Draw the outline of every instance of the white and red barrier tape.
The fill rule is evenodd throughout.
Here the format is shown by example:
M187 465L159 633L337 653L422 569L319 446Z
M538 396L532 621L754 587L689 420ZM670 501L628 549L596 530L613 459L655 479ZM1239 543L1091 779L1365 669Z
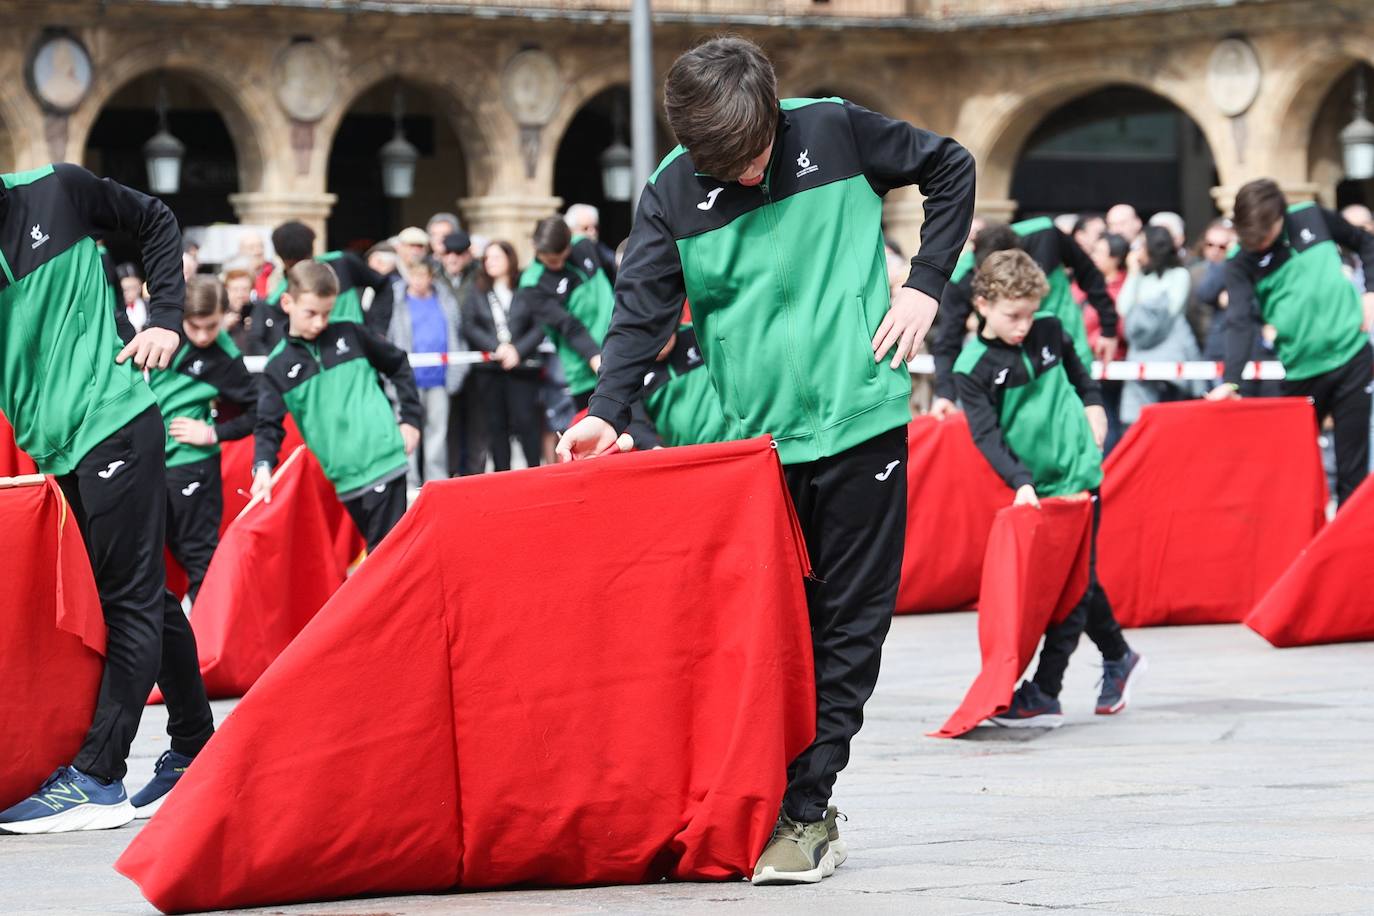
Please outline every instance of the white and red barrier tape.
M1222 378L1223 363L1210 361L1166 362L1115 361L1105 365L1095 361L1092 372L1094 378L1113 380L1213 380ZM481 351L459 351L447 353L418 353L409 355L412 367L431 367L445 365L468 365L493 361L493 354ZM1248 362L1243 371L1243 379L1276 380L1285 378L1282 364L1276 361ZM927 354L915 356L908 364L911 373L921 375L934 375L934 358ZM262 372L267 357L244 357L247 368L253 372Z

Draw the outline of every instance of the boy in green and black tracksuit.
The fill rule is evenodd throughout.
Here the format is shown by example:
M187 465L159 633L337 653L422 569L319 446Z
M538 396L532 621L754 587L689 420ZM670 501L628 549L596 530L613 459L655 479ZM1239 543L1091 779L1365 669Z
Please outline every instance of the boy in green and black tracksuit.
M573 237L561 266L555 257L552 268L545 260L550 253L542 251L536 234L536 259L522 273L516 295L526 299L537 319L543 324L556 347L567 378L570 393L578 410L585 409L596 382L596 371L592 366L599 361L602 342L610 324L614 300L613 288L601 263L595 240L580 236Z
M1344 503L1368 474L1372 376L1374 365L1368 334L1368 314L1374 310L1374 294L1365 293L1364 301L1342 270L1338 244L1357 252L1366 264L1374 263L1374 236L1355 227L1333 212L1308 202L1285 208L1281 193L1273 183L1263 180L1247 184L1236 197L1236 222L1242 245L1227 262L1227 354L1223 385L1208 397L1235 397L1256 331L1265 323L1276 329L1275 351L1286 372L1281 388L1283 395L1306 397L1315 405L1318 428L1328 415L1334 420L1338 502Z
M0 832L31 833L120 826L135 816L122 786L128 752L159 670L180 672L182 676L163 680L172 750L193 757L213 732L213 720L198 671L194 637L178 602L166 591L163 549L166 506L163 424L152 392L134 362L155 367L171 354L180 328L184 295L180 234L174 216L162 202L71 165L58 164L0 178L0 408L14 426L16 441L45 474L56 475L86 542L106 624L107 649L94 720L71 766L60 769L41 793L0 814ZM128 233L138 240L150 287L149 324L122 352L135 358L124 363L114 321L115 300L93 235L104 231Z
M279 342L287 336L287 318L281 306L281 298L287 287L285 274L300 261L311 259L330 266L338 279L340 291L336 298L332 320L336 322L352 322L364 325L379 335L385 336L393 308L391 284L352 252L332 251L313 256L315 232L302 223L293 221L278 226L272 233L273 247L283 266L283 277L277 286L257 307L253 324L254 348L263 354L270 354ZM369 289L373 290L373 299L366 313L362 306L363 292Z
M646 374L643 395L644 408L664 446L692 445L726 441L731 438L727 422L718 397L711 383L692 323L681 324L672 340L672 350Z
M1059 231L1047 216L1014 223L1010 227L1018 247L1030 254L1047 278L1049 290L1041 303L1041 310L1057 317L1069 335L1082 364L1091 368L1095 354L1108 362L1114 355L1117 336L1118 315L1113 301L1106 289L1105 280L1086 252L1069 235ZM1005 250L1013 240L1003 224L990 224L981 232L973 257L961 258L941 298L939 323L931 346L935 367L935 395L952 403L956 397L953 367L963 345L968 318L972 312L972 282L976 266L995 250ZM1072 297L1069 271L1099 315L1102 331L1098 354L1089 346L1081 307Z
M778 827L755 868L755 883L811 883L823 879L844 859L828 803L877 678L900 575L906 516L906 434L911 384L905 361L918 346L968 231L974 199L974 163L966 150L951 140L836 98L777 100L773 68L757 47L739 38L708 41L675 61L665 86L670 122L682 145L666 157L645 186L616 285L615 314L603 348L604 366L586 418L567 432L558 446L564 460L603 452L627 426L646 374L677 325L684 298L689 299L705 369L720 399L730 438L773 436L816 574L805 582L812 628L817 712L816 740L791 764ZM926 197L922 242L904 289L890 294L882 229L883 197L890 190L914 183ZM757 120L758 138L720 130L737 103ZM734 86L728 106L716 107L705 87Z
M238 349L226 333L217 330L223 313L223 291L217 279L194 277L188 295L184 326L187 339L166 371L153 374L149 379L168 431L166 441L167 547L188 575L187 595L194 603L218 542L223 510L219 443L244 438L252 433L256 417L257 390ZM213 413L218 403L219 419Z
M406 353L356 322L334 322L330 316L331 302L338 288L331 268L318 262L303 261L290 272L292 287L281 300L289 320L290 333L271 353L261 379L255 435L254 496L265 489L270 499L270 470L275 466L283 434L285 414L290 411L305 441L357 525L372 552L400 519L406 508L405 477L408 466L407 457L418 441L423 409ZM395 413L378 380L379 371L392 381L399 401L401 420L398 428Z
M980 267L972 288L981 320L979 336L962 350L952 375L975 442L987 461L1016 493L1016 504L1039 505L1039 496L1066 497L1088 492L1093 502L1093 528L1087 591L1066 619L1047 630L1037 673L1017 690L1007 711L992 719L998 725L1052 727L1062 723L1062 710L1058 698L1068 661L1084 629L1103 654L1104 664L1103 688L1097 704L1097 714L1114 714L1125 707L1131 677L1143 671L1142 658L1127 646L1096 573L1096 536L1101 513L1098 491L1102 478L1101 443L1107 429L1100 388L1079 356L1073 340L1057 317L1037 310L1048 286L1036 262L1022 250L995 252Z

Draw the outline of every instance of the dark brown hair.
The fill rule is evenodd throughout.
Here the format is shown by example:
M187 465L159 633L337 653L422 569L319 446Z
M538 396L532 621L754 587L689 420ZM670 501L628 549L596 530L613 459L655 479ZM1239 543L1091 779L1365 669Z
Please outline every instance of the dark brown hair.
M973 293L975 297L981 297L991 304L1000 300L1017 299L1041 299L1049 293L1049 285L1043 272L1030 255L1019 249L992 251L978 269L973 280Z
M708 41L679 56L667 74L664 87L665 106L669 124L679 143L686 149L697 170L724 180L733 180L766 148L776 132L778 113L776 78L773 66L758 45L739 37L724 37Z
M494 246L502 250L508 260L509 267L508 282L513 290L518 284L520 273L518 258L513 246L505 240L495 240L488 243L487 250ZM486 292L491 290L496 278L489 275L486 269L485 256L485 251L475 278L480 291Z
M1236 195L1234 207L1234 226L1240 245L1248 250L1259 250L1276 221L1283 217L1287 205L1286 198L1277 184L1272 179L1258 179L1243 185Z
M536 225L533 235L533 242L536 253L557 255L567 250L571 246L572 234L563 217L558 215L554 215L540 220Z
M201 318L214 316L223 310L225 302L225 293L223 285L213 276L205 275L195 275L186 284L186 295L184 311L184 318Z
M337 276L330 266L308 258L296 264L287 272L288 286L287 291L294 299L304 294L312 294L322 298L338 296L339 284Z

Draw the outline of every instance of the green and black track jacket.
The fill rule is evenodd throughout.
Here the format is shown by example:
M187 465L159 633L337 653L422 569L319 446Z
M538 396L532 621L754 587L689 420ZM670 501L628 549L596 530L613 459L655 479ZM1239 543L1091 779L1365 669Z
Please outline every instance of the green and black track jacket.
M1093 357L1087 338L1081 307L1073 298L1068 273L1072 271L1074 279L1098 312L1103 336L1110 338L1117 336L1118 314L1102 275L1086 252L1068 235L1059 231L1048 216L1014 223L1011 228L1020 238L1020 245L1040 266L1050 285L1050 292L1041 300L1040 309L1058 317L1073 341L1080 361L1086 366L1092 366ZM972 311L973 256L960 261L941 299L939 320L931 346L935 367L935 390L937 397L955 400L953 367L963 345L967 320Z
M94 234L101 231L124 232L135 237L145 266L149 290L148 325L180 333L185 292L181 260L181 237L175 217L161 201L66 163L0 176L0 365L0 408L13 424L17 445L31 456L43 474L69 474L90 450L155 403L153 393L131 360L118 366L114 360L123 345L116 332L114 291L105 272Z
M240 351L227 334L221 332L208 347L198 348L188 342L184 343L167 370L150 374L150 383L167 428L174 418L185 417L209 423L213 401L228 402L240 410L239 414L229 419L213 424L218 441L232 441L252 434L256 420L257 386L244 365ZM220 453L219 445L199 446L178 442L168 434L166 445L166 466L176 467L215 457Z
M1057 316L1038 312L1025 340L1019 346L980 336L965 346L953 370L957 393L965 409L974 441L991 466L1013 490L1031 483L1040 496L1063 496L1097 488L1102 481L1101 454L1094 440L1083 408L1103 405L1100 387L1077 355L1076 348Z
M589 360L601 352L601 345L610 324L614 301L614 292L595 240L577 235L573 240L570 256L561 271L552 271L536 259L522 274L515 295L523 299L537 319L545 328L556 347L572 394L579 395L592 390L596 384L596 374L590 369Z
M290 411L304 439L343 501L406 473L407 458L393 408L378 380L378 371L388 376L396 389L402 422L418 427L423 426L423 410L406 353L361 325L353 322L330 323L315 341L289 336L279 343L269 357L259 387L258 415L255 430L255 468L275 466L283 435L285 414Z
M330 318L330 322L352 322L364 325L381 335L385 335L393 306L391 284L352 252L332 251L314 257L315 261L330 265L338 278L339 290ZM252 332L261 353L271 353L279 342L287 336L288 320L279 302L288 285L283 278L258 308ZM374 299L367 313L362 309L362 292L369 288L374 291Z
M916 184L926 197L922 244L905 285L939 298L966 237L974 202L974 162L957 142L836 98L782 100L776 136L763 182L754 188L699 173L681 146L665 158L644 189L615 290L615 312L604 346L602 373L589 412L623 431L646 374L677 324L684 298L689 298L703 358L729 424L731 439L772 434L784 464L806 462L836 454L910 421L908 369L874 361L871 339L891 305L881 224L883 197L891 189Z
M678 329L674 348L665 361L657 364L645 374L643 394L644 405L664 445L675 446L721 442L730 440L729 427L705 366L693 326L684 323Z
M1374 236L1351 225L1339 215L1309 202L1289 206L1278 241L1266 252L1235 250L1227 264L1227 346L1224 378L1227 383L1239 383L1257 332L1264 323L1276 328L1275 350L1288 379L1308 379L1346 365L1369 340L1362 330L1363 312L1359 293L1343 272L1338 244L1357 252L1366 265L1374 265Z

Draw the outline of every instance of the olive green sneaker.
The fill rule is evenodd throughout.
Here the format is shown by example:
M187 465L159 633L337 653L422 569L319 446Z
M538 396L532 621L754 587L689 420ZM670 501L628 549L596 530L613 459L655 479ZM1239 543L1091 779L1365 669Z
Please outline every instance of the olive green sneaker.
M833 874L836 866L835 854L828 841L832 830L839 836L832 819L803 823L792 820L785 812L780 814L771 839L757 862L752 879L753 885L816 883Z
M829 806L826 811L824 822L826 827L829 846L834 856L834 864L836 868L844 864L847 859L847 844L841 838L838 830L837 821L842 819L847 821L847 817L838 811L835 806Z

